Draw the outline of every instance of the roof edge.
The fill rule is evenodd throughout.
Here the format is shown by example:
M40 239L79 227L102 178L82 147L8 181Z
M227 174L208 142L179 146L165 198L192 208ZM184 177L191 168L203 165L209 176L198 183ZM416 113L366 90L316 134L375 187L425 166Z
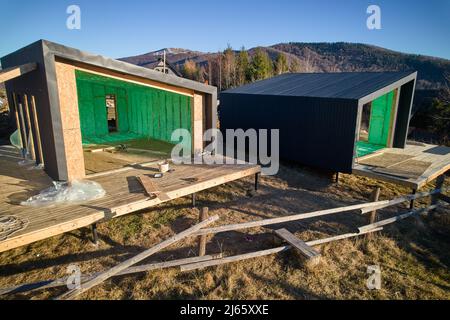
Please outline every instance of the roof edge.
M136 76L167 84L190 89L195 91L212 94L217 92L217 88L213 86L207 85L202 83L172 75L165 74L160 72L108 57L83 51L46 40L40 40L43 44L44 55L51 54L57 57L63 58L92 65L99 67L121 72L127 74Z

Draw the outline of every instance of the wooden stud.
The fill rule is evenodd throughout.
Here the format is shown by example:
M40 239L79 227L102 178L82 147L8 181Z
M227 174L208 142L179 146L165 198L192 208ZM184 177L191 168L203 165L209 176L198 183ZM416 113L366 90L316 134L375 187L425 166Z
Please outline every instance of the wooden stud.
M199 248L199 256L205 256L206 252L206 248L207 236L205 235L200 235L199 238L198 246ZM199 221L200 222L201 222L205 221L208 217L208 211L209 211L208 207L203 207L200 212Z
M28 130L28 137L30 144L29 149L30 155L32 160L36 160L35 149L34 143L32 126L31 121L29 108L28 101L28 96L24 93L23 98L23 99L25 114Z
M44 165L44 159L43 154L41 137L40 133L40 129L37 115L35 98L32 94L31 99L31 108L34 124L37 143L37 147L39 158L39 163L43 165Z
M178 241L183 239L191 235L200 229L209 224L219 219L220 218L216 215L200 223L195 225L176 235L141 253L134 257L129 259L110 269L106 271L101 273L91 280L83 284L82 284L80 288L70 290L57 298L57 300L64 299L73 299L79 295L87 291L91 288L103 282L113 276L143 260L158 252L167 247Z
M255 176L255 185L254 187L256 193L258 191L259 183L259 179L260 173L256 173Z
M26 130L24 124L23 118L23 114L21 112L21 106L22 105L17 102L17 97L16 93L13 93L13 99L14 105L17 115L17 120L19 124L18 129L20 132L22 143L22 151L24 158L25 156L25 151L27 144Z
M12 93L13 101L13 105L15 117L17 129L19 133L19 136L23 145L22 129L20 123L18 109L18 107L15 93Z

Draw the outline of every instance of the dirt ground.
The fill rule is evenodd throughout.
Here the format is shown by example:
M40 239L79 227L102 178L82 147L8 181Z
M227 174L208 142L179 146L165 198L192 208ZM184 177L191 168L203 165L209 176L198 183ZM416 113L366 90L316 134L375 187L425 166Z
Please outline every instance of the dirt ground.
M293 251L273 255L184 273L177 268L164 269L110 279L82 295L81 299L450 299L450 209L443 207L431 215L410 218L388 226L369 241L362 237L338 241L316 247L323 255L320 264L312 268L304 266ZM84 274L105 270L187 228L197 221L199 212L191 208L189 198L182 198L146 211L126 216L98 225L100 241L98 248L93 246L89 229L82 229L0 254L0 287L4 287L67 276L67 267L75 263ZM351 175L341 175L339 184L332 183L329 177L307 169L284 164L276 177L261 177L261 188L257 195L250 197L248 192L253 186L253 179L242 180L199 193L197 206L208 206L211 215L218 214L221 218L215 225L248 221L341 206L367 200L374 186L382 186L380 199L390 199L410 191L390 184ZM357 213L340 213L334 215L273 226L219 234L208 238L207 254L222 252L228 256L274 247L269 231L283 226L305 241L355 231L355 227L367 224L367 218ZM195 256L197 252L196 239L189 238L148 259L144 263L156 262ZM51 299L64 292L66 288L56 288L29 293L1 296L0 299ZM367 290L367 266L378 265L381 269L381 290ZM382 219L408 210L406 204L382 210L378 213ZM430 200L426 199L415 204L424 207ZM424 189L434 188L432 183Z

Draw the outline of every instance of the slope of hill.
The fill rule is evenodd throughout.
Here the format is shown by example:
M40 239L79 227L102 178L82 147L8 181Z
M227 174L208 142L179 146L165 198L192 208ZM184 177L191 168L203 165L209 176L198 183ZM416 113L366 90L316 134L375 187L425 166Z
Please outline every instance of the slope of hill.
M330 72L353 71L398 71L414 69L419 72L418 89L438 89L448 84L450 76L450 60L425 56L402 53L370 45L354 43L292 43L282 43L267 47L258 47L268 54L270 58L274 61L280 53L285 55L289 64L295 59L299 62L301 72ZM168 62L180 69L188 59L200 66L205 66L209 60L217 58L218 53L206 53L176 48L166 49ZM140 55L120 59L124 61L142 66L151 65L162 56L164 49ZM255 53L256 47L248 50L250 57Z

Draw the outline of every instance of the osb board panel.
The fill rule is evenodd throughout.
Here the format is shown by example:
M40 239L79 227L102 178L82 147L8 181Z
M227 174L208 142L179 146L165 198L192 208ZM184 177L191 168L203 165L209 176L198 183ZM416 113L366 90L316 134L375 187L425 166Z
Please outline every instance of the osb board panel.
M77 90L75 74L75 68L72 66L58 62L55 62L56 75L58 88L59 101L63 133L64 148L66 157L66 163L68 180L70 181L84 178L85 172L80 125L78 106Z
M432 145L428 144L420 144L408 142L404 149L396 148L392 148L386 149L386 152L401 154L412 155L414 156L414 160L426 162L430 162L431 164L419 177L411 178L401 177L374 171L374 167L365 165L358 163L354 165L353 170L354 174L365 176L375 179L386 181L415 189L419 189L427 183L433 180L450 169L450 147Z
M204 103L205 101L203 95L195 94L194 99L192 114L192 137L193 135L192 141L193 149L194 153L202 152L203 148L203 117Z
M385 168L396 164L403 161L410 159L411 159L415 156L404 154L399 154L387 152L358 161L359 165L360 164L377 167Z
M408 160L398 164L393 165L387 168L378 168L373 170L376 172L387 174L400 177L407 178L417 179L429 168L432 163L431 162L427 162L411 159L413 160Z

